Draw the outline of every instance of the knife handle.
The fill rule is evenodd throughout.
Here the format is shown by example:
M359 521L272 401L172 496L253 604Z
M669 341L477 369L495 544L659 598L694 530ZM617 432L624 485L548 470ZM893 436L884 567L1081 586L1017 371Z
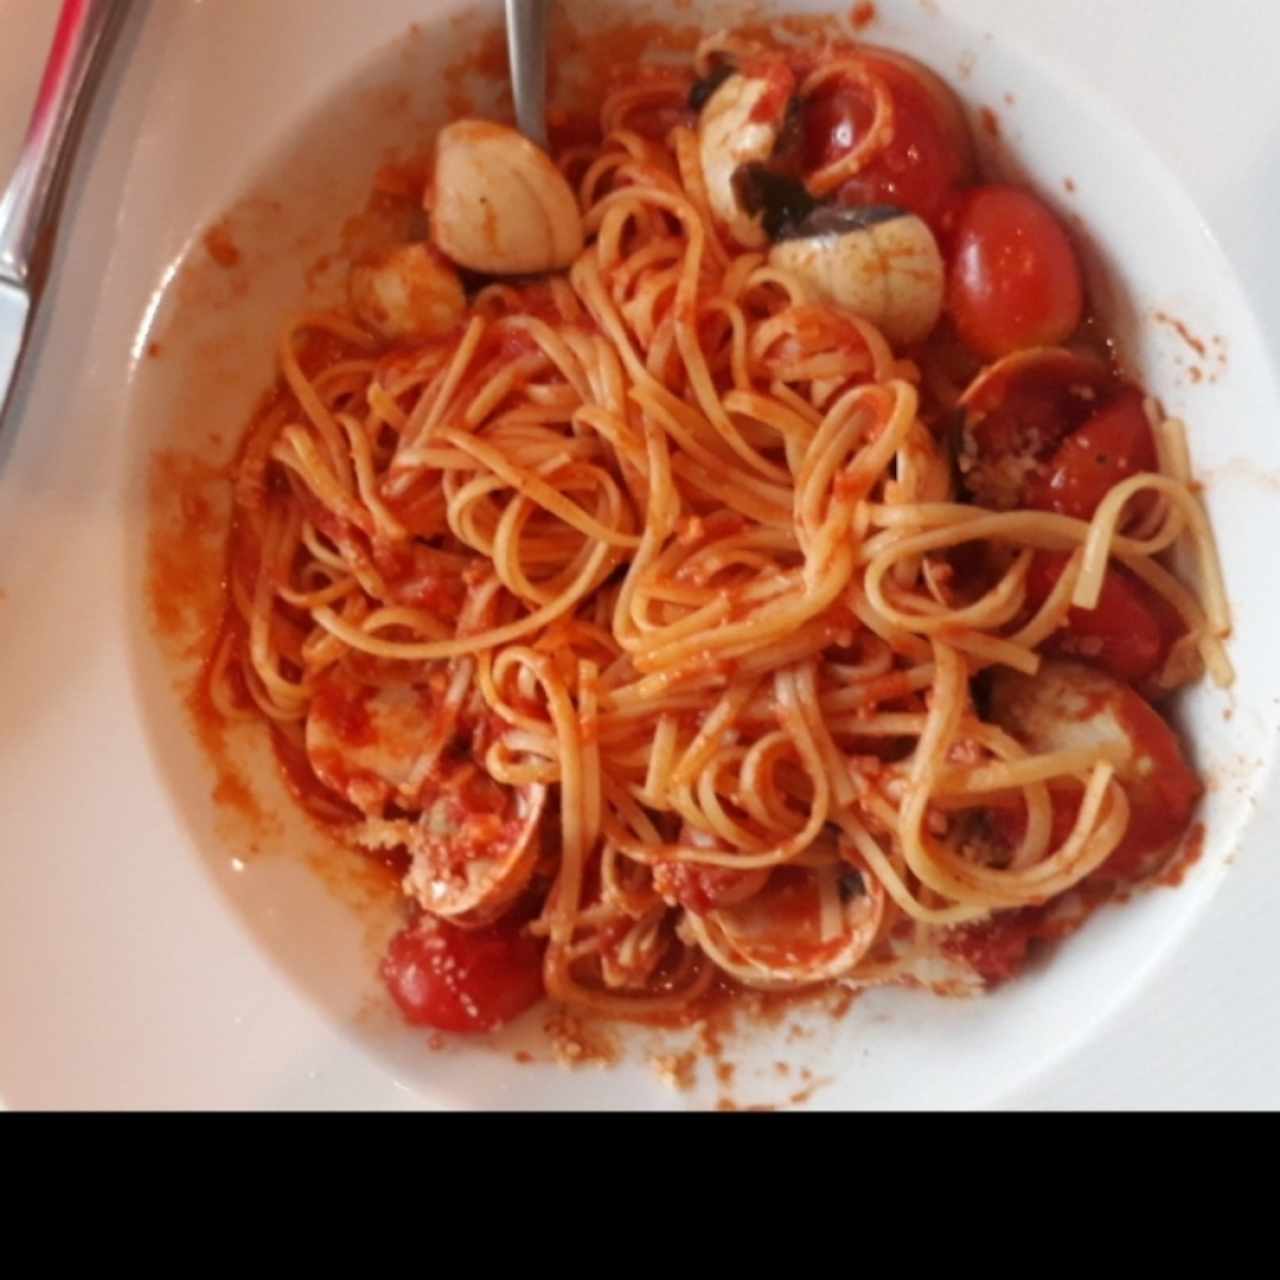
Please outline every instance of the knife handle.
M104 56L131 0L64 0L33 114L14 174L0 201L0 277L35 291L41 284L51 257L53 233L65 188L70 159L85 112L106 61Z

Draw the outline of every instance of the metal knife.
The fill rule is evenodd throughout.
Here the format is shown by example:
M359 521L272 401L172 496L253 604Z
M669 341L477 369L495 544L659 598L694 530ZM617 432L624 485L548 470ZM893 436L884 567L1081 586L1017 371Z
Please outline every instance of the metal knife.
M70 160L90 97L99 82L113 36L132 0L64 0L31 122L12 178L0 199L0 422L8 403L30 326L48 271Z

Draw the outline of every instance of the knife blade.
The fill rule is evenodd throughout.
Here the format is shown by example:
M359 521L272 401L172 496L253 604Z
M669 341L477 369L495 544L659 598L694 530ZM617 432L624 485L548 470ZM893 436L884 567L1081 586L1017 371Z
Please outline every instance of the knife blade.
M0 419L2 419L8 402L22 352L25 346L28 323L31 309L29 295L24 287L6 280L0 280Z

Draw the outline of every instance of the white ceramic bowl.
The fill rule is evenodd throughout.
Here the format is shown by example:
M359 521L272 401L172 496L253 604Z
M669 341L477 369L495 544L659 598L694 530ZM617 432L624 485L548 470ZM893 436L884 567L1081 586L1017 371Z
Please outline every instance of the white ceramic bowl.
M297 820L267 764L256 782L266 820L246 826L210 796L216 780L195 741L147 605L149 473L157 449L222 459L271 373L271 335L304 293L303 269L332 243L386 151L426 137L447 93L438 71L500 13L492 2L473 23L452 0L220 0L138 5L74 184L59 262L29 368L0 447L0 1091L11 1106L655 1106L785 1102L808 1071L810 1106L1119 1105L1274 1105L1280 1101L1274 931L1280 886L1270 864L1280 816L1268 793L1280 710L1272 556L1280 539L1280 417L1273 363L1280 324L1280 264L1269 225L1280 194L1266 123L1280 117L1280 81L1267 66L1280 15L1262 4L1174 5L1165 0L1012 6L996 0L882 0L868 37L915 52L1001 121L998 144L979 128L993 166L1025 175L1085 226L1095 293L1149 386L1189 422L1193 452L1222 548L1237 625L1235 692L1195 691L1182 712L1209 787L1206 852L1178 891L1160 890L1103 915L1041 970L986 999L959 1003L900 991L867 995L842 1022L758 1029L727 1047L736 1072L729 1091L704 1067L694 1091L673 1095L644 1060L656 1047L648 1033L629 1041L627 1061L609 1072L513 1063L515 1047L537 1050L536 1026L488 1044L433 1051L389 1012L372 972L391 915L358 876L336 873L319 836ZM52 18L43 0L9 0L6 19L21 37L1 53L0 119L11 155ZM210 267L201 236L226 211L245 260L233 271ZM732 3L630 6L723 22ZM611 6L573 0L575 22L608 21ZM1203 358L1159 315L1175 318L1206 346Z

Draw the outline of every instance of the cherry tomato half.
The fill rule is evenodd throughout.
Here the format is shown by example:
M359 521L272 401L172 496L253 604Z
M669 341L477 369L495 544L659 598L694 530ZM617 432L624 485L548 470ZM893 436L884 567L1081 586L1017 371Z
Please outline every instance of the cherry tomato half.
M1080 659L1130 683L1138 684L1156 674L1164 665L1173 643L1185 631L1180 617L1168 602L1134 575L1117 565L1107 570L1096 609L1071 608L1066 625L1045 643L1048 652ZM1065 553L1040 552L1034 557L1027 579L1027 604L1037 609L1049 595L1069 560Z
M1116 777L1129 800L1129 821L1124 837L1099 871L1106 879L1129 880L1143 876L1186 831L1203 788L1188 762L1175 732L1142 696L1120 680L1077 662L1046 662L1035 677L1001 671L993 677L990 711L993 719L1036 753L1089 744L1103 746L1116 761ZM1052 791L1055 839L1063 837L1077 810L1080 792Z
M1187 829L1204 788L1188 764L1177 737L1163 719L1137 693L1127 689L1120 707L1126 713L1127 727L1143 763L1139 775L1121 778L1130 804L1129 823L1124 837L1097 873L1100 878L1132 883L1150 873ZM1077 818L1079 805L1079 795L1053 793L1054 835L1064 839Z
M425 917L397 934L390 944L382 966L383 981L408 1022L452 1032L483 1032L493 1030L529 1009L543 997L542 945L505 922L470 931Z
M1028 491L1033 481L1045 471L1067 437L1084 426L1115 393L1114 375L1103 362L1058 347L1015 352L992 363L972 383L960 400L965 415L960 437L960 467L965 488L979 503L1002 510L1030 506Z
M871 72L882 77L894 101L894 135L889 145L835 194L839 202L850 205L892 205L917 214L936 229L956 186L970 175L972 163L970 144L960 111L950 100L949 92L925 69L905 58L866 53L862 55ZM820 88L803 106L803 170L808 174L850 153L871 123L873 112L868 96L857 84L836 80Z
M978 354L994 359L1020 349L1058 344L1072 334L1082 321L1083 289L1080 269L1072 245L1056 217L1038 198L1023 190L1005 186L987 186L969 192L959 210L954 227L948 290L948 308L961 339Z
M1126 687L1116 695L1115 709L1135 747L1136 767L1120 776L1130 801L1130 822L1124 838L1104 866L1106 872L1119 878L1133 878L1149 871L1151 855L1166 851L1186 830L1204 788L1189 764L1175 731L1143 697Z
M1108 492L1118 483L1136 473L1155 469L1157 462L1154 441L1145 411L1143 393L1129 387L1063 441L1044 473L1028 486L1027 505L1086 520L1090 519Z

